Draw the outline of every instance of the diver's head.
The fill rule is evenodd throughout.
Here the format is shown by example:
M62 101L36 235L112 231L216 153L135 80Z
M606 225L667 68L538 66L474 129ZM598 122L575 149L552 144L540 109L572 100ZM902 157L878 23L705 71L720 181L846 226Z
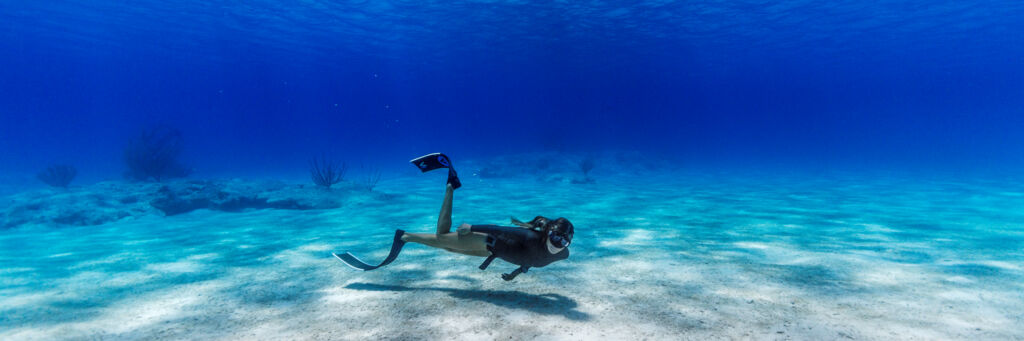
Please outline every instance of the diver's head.
M574 228L572 224L568 219L561 217L552 221L546 221L544 229L547 231L547 235L546 242L548 250L553 254L560 252L570 244L574 233Z

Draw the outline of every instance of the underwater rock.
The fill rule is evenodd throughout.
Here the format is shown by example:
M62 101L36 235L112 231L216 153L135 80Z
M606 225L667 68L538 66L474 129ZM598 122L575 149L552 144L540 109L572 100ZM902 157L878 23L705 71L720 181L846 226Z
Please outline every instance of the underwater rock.
M48 189L14 194L4 199L4 204L0 206L0 228L11 228L26 224L50 224L84 226L97 225L152 211L148 204L122 199L134 195L125 190L123 186L113 186L109 183L101 183L85 187L65 190Z
M53 222L60 224L82 226L98 225L110 221L114 221L128 216L129 212L119 211L104 211L73 209L60 211L53 219Z
M251 181L234 179L230 180L178 180L165 183L150 183L111 181L67 189L43 189L23 192L0 198L0 228L12 228L26 224L89 226L107 223L131 217L139 217L148 215L169 216L205 209L227 212L237 212L253 209L274 209L297 210L329 209L341 207L343 203L356 196L358 201L382 201L388 199L354 188L340 188L334 191L327 191L311 186L288 184L277 181Z
M151 206L161 211L168 216L190 212L198 209L209 208L212 203L211 198L218 197L225 197L226 193L218 191L217 189L203 181L190 181L181 186L165 185L158 190L159 196L149 202Z
M150 205L159 210L168 216L190 212L199 209L208 209L229 212L237 212L249 209L278 209L301 210L336 208L341 206L341 201L336 199L338 195L333 193L325 193L314 188L292 188L284 186L270 186L276 189L269 191L265 187L239 181L224 183L194 180L165 185L158 190L159 195L150 201Z

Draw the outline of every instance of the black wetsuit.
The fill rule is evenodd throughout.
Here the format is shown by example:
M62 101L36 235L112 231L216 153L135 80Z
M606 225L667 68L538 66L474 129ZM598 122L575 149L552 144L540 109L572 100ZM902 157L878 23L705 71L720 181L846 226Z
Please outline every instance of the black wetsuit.
M543 233L535 230L521 227L511 227L492 225L471 225L471 231L487 234L487 248L492 254L479 268L485 269L495 257L520 266L521 267L510 274L503 274L503 279L510 280L519 274L525 272L531 267L542 267L559 260L563 260L569 258L569 251L567 247L554 254L550 253L545 245Z

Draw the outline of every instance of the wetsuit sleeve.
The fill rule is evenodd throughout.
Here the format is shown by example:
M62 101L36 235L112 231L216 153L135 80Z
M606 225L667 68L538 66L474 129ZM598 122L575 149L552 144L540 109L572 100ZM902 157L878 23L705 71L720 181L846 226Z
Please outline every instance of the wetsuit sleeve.
M525 266L521 266L514 271L506 274L502 274L502 279L506 281L510 281L512 280L520 274L522 273L526 273L528 271L529 267Z

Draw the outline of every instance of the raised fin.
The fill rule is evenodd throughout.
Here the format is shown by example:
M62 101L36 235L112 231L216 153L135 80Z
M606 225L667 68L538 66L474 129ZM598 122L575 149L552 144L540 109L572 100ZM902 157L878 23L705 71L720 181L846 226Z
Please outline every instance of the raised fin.
M447 183L452 185L453 189L457 189L461 187L461 183L450 159L448 156L442 153L432 153L414 159L409 162L414 165L423 172L427 172L436 169L445 168L449 169Z
M432 153L414 159L409 162L421 169L421 172L425 172L442 168L451 168L451 162L449 157L442 153Z

